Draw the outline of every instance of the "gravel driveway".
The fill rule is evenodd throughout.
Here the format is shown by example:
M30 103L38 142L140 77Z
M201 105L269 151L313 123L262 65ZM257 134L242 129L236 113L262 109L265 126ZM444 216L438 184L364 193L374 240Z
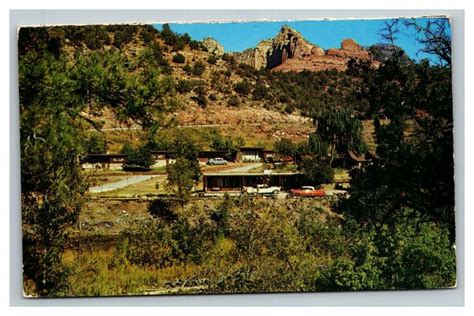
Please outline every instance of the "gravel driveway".
M89 188L89 192L92 193L98 193L110 191L125 187L129 185L141 182L158 176L159 175L135 175L119 181L110 183L103 184L99 186L91 187Z

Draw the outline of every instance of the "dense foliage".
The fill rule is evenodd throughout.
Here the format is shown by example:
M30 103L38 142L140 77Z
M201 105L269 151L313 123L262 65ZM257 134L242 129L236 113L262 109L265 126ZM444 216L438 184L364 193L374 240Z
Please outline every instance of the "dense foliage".
M154 60L147 57L148 49L138 58L130 59L119 51L138 33L156 37L156 32L149 28L135 26L22 28L19 32L19 63L21 168L23 245L23 260L25 283L32 283L36 295L62 295L67 289L67 271L61 263L62 253L68 239L67 230L76 222L83 203L87 185L79 163L81 156L87 152L105 150L98 139L85 143L85 128L101 128L102 122L94 120L87 114L108 105L119 121L135 120L148 129L156 124L154 119L170 109L168 99L172 91L172 79L162 75ZM114 44L120 48L109 46L110 42L106 31L118 31ZM66 51L65 46L67 40L73 43L74 63L69 60L70 51ZM98 42L87 42L89 37ZM89 50L85 50L82 43L86 44Z
M125 171L146 171L150 170L150 167L154 164L154 160L153 156L150 151L147 147L142 145L135 148L126 143L122 149L122 154L126 155L125 161L122 167Z

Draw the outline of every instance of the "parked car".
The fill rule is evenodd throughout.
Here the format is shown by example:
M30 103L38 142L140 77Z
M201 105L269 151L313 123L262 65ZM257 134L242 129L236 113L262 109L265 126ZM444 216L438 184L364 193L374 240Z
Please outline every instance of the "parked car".
M207 161L207 165L225 165L229 162L222 158L212 158Z
M261 195L270 194L275 194L275 195L279 193L281 189L281 187L277 186L269 186L265 184L259 184L254 187L243 187L242 193L253 194L263 194Z
M290 190L290 194L294 196L305 197L323 197L327 194L324 190L320 189L316 189L312 186L302 186L301 188L297 189L292 189Z

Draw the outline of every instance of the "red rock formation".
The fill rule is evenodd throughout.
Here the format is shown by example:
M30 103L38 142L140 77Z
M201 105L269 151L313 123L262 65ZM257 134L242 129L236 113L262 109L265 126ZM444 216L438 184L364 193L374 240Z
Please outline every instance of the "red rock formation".
M260 42L257 47L236 55L238 61L251 65L257 69L266 68L275 71L294 71L298 72L303 70L318 71L330 69L334 69L342 71L347 68L347 63L351 58L371 61L376 68L380 63L375 61L370 52L364 49L352 39L344 39L339 49L333 48L326 51L319 47L306 41L301 34L285 25L280 31L275 38Z
M318 51L312 50L310 55L303 56L298 58L286 59L279 65L273 68L272 71L294 71L299 72L304 70L315 71L319 71L333 69L344 71L347 67L347 63L351 58L371 61L376 68L380 63L373 59L370 53L364 49L352 39L344 39L341 44L341 49L329 49L325 52L321 49Z

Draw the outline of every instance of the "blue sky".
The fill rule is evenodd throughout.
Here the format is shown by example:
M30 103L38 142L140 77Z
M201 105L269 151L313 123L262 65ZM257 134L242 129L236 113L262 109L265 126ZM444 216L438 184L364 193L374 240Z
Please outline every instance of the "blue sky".
M353 38L357 42L363 46L369 46L382 41L378 31L384 27L384 19L378 20L337 20L265 22L199 23L182 24L174 23L169 24L172 30L180 34L188 33L194 40L201 40L209 36L219 41L227 52L234 51L242 51L248 48L256 46L261 40L273 37L280 29L282 25L288 25L301 33L311 43L316 44L325 49L332 48L339 48L342 40L346 38ZM407 28L400 24L400 32L395 44L403 48L412 59L418 60L423 58L434 59L434 57L422 53L416 54L421 47L417 41L415 31ZM418 19L419 23L427 23L427 18ZM156 29L161 29L161 24L155 24Z

